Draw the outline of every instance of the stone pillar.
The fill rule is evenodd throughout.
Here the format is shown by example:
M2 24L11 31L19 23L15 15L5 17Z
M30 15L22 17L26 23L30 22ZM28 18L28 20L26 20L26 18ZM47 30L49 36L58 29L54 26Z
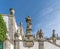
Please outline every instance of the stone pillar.
M55 30L53 30L52 39L54 44L56 44L56 39Z
M22 38L23 40L24 36L24 31L23 26L21 21L20 23L20 35Z
M44 41L39 41L39 49L44 49Z
M39 48L40 49L44 49L44 41L42 29L41 28L38 32L37 36L38 36Z
M13 34L13 17L11 16L9 16L9 35L11 40L13 40L14 36L13 38L14 35Z
M19 43L20 45L19 40L19 34L17 33L15 33L14 38L15 36L14 43L14 49L21 49L18 47L20 47Z
M32 21L29 15L26 19L27 26L26 27L26 35L32 35Z
M14 38L14 28L13 30L14 26L14 22L13 24L14 20L13 22L14 13L15 13L13 8L10 8L10 15L8 16L9 20L8 19L9 27L9 35L11 40L15 39Z
M20 48L19 44L19 40L14 40L14 49L20 49L19 46Z
M26 19L27 26L26 27L26 34L24 40L24 45L25 47L29 47L29 48L34 46L34 36L32 34L32 21L29 15Z

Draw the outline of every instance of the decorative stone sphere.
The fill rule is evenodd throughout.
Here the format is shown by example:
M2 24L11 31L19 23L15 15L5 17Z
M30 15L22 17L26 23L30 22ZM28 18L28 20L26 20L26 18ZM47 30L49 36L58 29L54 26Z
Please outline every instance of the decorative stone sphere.
M10 14L13 15L15 14L15 12L14 8L10 8Z

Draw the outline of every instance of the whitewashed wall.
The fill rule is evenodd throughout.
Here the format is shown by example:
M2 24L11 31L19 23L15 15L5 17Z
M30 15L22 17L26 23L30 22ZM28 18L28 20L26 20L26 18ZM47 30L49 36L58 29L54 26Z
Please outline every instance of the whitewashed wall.
M6 22L7 30L9 30L8 21L8 16L3 16L4 21Z

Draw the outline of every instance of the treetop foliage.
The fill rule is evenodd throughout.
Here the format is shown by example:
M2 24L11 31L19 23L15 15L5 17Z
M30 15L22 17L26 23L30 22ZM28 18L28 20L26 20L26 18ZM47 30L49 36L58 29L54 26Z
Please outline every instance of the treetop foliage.
M5 23L3 18L1 13L0 16L0 41L4 41L6 37L7 28L6 27L6 23Z

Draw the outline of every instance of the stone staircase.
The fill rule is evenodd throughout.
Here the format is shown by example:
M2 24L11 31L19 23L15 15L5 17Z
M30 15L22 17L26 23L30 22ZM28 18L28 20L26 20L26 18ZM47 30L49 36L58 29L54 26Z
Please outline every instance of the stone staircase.
M50 43L60 48L60 45L54 43L50 41L47 41Z

